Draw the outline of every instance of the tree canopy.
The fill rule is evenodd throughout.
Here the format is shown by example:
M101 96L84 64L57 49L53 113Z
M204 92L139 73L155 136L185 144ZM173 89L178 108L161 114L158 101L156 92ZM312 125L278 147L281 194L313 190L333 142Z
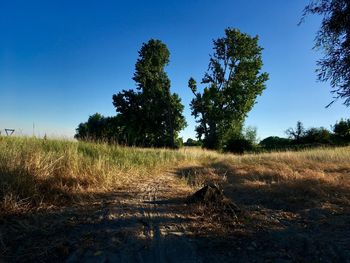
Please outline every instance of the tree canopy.
M341 119L340 121L336 123L333 127L333 132L334 130L335 135L345 140L350 141L350 119Z
M304 19L307 14L317 14L323 16L322 24L315 38L315 48L322 49L324 53L324 57L317 62L318 66L318 79L321 81L330 81L332 88L332 92L335 96L333 101L328 106L332 104L337 99L344 99L344 104L350 107L350 4L349 0L313 0L304 10Z
M118 125L118 117L105 117L99 113L95 113L89 117L87 122L81 123L78 126L76 130L75 138L81 140L85 140L102 141L117 142L122 140L118 137L122 134L118 130L119 126Z
M164 69L169 62L170 53L165 44L158 40L151 39L148 43L144 43L139 53L139 57L135 66L135 73L133 79L137 85L137 91L131 90L124 90L113 96L113 103L120 118L127 141L128 145L134 145L152 147L175 147L178 141L178 132L186 126L186 122L182 113L184 108L178 95L170 92L170 81Z
M222 149L227 141L233 137L240 137L245 118L255 103L257 96L262 94L262 92L265 88L265 83L268 79L268 73L260 73L263 65L262 58L262 49L258 44L258 36L252 37L247 34L241 32L237 29L229 28L225 30L225 36L213 41L214 47L214 53L211 55L207 73L205 73L201 83L205 85L204 89L202 93L198 91L196 81L192 78L190 78L188 85L195 96L191 103L192 114L198 119L196 130L198 138L203 140L204 147L212 149Z

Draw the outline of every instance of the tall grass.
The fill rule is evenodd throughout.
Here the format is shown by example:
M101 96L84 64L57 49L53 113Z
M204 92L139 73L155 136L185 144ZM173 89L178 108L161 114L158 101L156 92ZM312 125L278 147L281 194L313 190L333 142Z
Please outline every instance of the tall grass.
M237 198L240 195L247 199L254 198L268 205L275 204L284 209L291 206L301 208L322 207L326 206L337 207L350 207L350 147L339 147L337 148L322 148L288 152L278 152L240 156L228 156L222 159L219 166L223 169L227 177L228 190Z
M232 174L250 175L251 184L255 174L258 181L266 177L260 175L268 175L277 180L291 181L300 177L315 176L321 180L335 181L339 184L347 183L349 178L350 164L350 148L317 149L294 152L253 154L240 156L218 153L197 148L176 150L158 149L145 149L103 144L99 144L59 140L46 140L22 137L0 137L0 213L6 213L23 212L27 210L67 204L73 201L85 200L96 195L134 187L141 181L158 176L172 168L182 166L197 166L208 167L221 162L221 167Z
M189 162L197 158L196 154L185 151L175 151L163 149L145 149L115 146L111 145L57 140L44 140L24 137L14 138L0 137L0 196L1 200L0 207L1 211L17 211L33 207L41 207L51 204L63 204L70 200L77 200L99 193L105 193L119 188L128 187L134 183L163 171L169 166L173 166L185 162Z

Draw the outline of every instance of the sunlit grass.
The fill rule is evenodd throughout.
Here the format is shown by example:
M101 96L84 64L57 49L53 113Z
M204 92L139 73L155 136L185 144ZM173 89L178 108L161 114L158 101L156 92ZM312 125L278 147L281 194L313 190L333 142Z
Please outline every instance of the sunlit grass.
M209 154L204 153L200 154L184 150L146 149L80 142L76 142L60 140L44 140L24 137L18 138L10 138L0 137L0 187L1 209L6 211L15 210L29 206L38 207L48 204L62 204L71 199L78 200L82 195L86 196L90 193L104 193L125 187L151 176L155 176L170 166L174 166L199 159L209 158Z
M198 148L185 148L178 150L156 149L145 149L112 145L60 140L46 140L22 137L0 137L0 210L7 213L26 211L33 209L62 205L92 197L96 194L103 194L115 191L137 187L137 183L156 177L173 169L181 167L207 167L206 173L210 174L223 175L229 183L234 184L234 178L240 177L241 183L235 187L250 187L266 191L270 188L270 192L277 191L276 184L289 184L305 190L315 188L314 193L325 191L325 184L343 188L349 186L350 157L350 147L337 148L304 150L299 152L279 152L271 153L239 155L223 154ZM284 188L284 192L289 195L288 188ZM313 185L305 184L309 180ZM203 178L199 181L204 182Z

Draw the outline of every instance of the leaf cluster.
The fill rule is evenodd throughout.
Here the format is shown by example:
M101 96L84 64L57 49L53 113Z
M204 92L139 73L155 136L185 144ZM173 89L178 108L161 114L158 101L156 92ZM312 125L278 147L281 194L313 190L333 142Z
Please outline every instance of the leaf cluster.
M315 39L315 48L322 49L324 53L324 57L317 62L318 66L317 72L319 81L329 81L333 89L334 99L327 107L331 105L336 99L344 99L344 103L346 106L350 106L350 4L349 0L313 0L304 10L303 20L307 14L317 14L323 16L321 27L318 32Z

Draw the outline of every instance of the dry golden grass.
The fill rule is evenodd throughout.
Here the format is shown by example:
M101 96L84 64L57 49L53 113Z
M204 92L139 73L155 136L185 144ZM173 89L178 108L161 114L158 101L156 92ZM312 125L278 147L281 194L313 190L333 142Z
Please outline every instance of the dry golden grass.
M97 193L104 193L128 186L150 176L156 176L168 166L172 166L185 161L190 161L195 157L185 151L178 151L130 148L100 144L53 140L44 140L29 138L1 138L0 139L0 209L7 212L24 210L56 204L64 204L70 200L77 200L91 196Z
M306 150L298 152L280 152L238 156L207 151L196 148L192 149L186 148L178 150L130 148L110 145L56 140L44 140L29 138L8 138L0 137L0 211L4 213L25 212L31 209L35 209L66 204L73 201L79 201L100 194L112 192L133 187L147 178L154 178L170 170L175 170L177 180L184 178L192 185L197 187L208 181L216 181L225 185L227 193L234 198L238 198L237 193L250 193L252 198L259 198L263 201L274 202L281 200L292 203L309 202L329 202L349 205L350 173L350 147L339 148Z
M340 148L324 148L300 151L298 152L280 152L257 154L251 154L242 156L226 155L222 155L213 162L204 166L190 167L181 171L182 177L186 178L191 185L201 185L207 181L215 181L224 186L226 194L233 198L247 204L263 204L271 207L298 209L329 206L337 207L341 209L350 207L350 147L344 147Z
M254 261L266 259L271 262L286 258L286 253L293 262L307 261L344 262L348 259L337 252L347 253L349 240L348 226L350 211L350 147L306 150L298 152L282 152L240 155L223 154L196 148L185 148L178 150L129 148L109 145L57 140L44 140L29 138L0 138L0 258L10 261L64 261L77 254L82 262L93 251L112 256L114 250L125 258L130 258L142 251L155 255L160 251L180 251L184 248L190 248L191 254L206 261L230 261L234 257ZM241 211L235 216L219 204L187 204L184 199L208 181L222 185L228 201L233 201ZM331 252L333 246L337 248L335 257Z

